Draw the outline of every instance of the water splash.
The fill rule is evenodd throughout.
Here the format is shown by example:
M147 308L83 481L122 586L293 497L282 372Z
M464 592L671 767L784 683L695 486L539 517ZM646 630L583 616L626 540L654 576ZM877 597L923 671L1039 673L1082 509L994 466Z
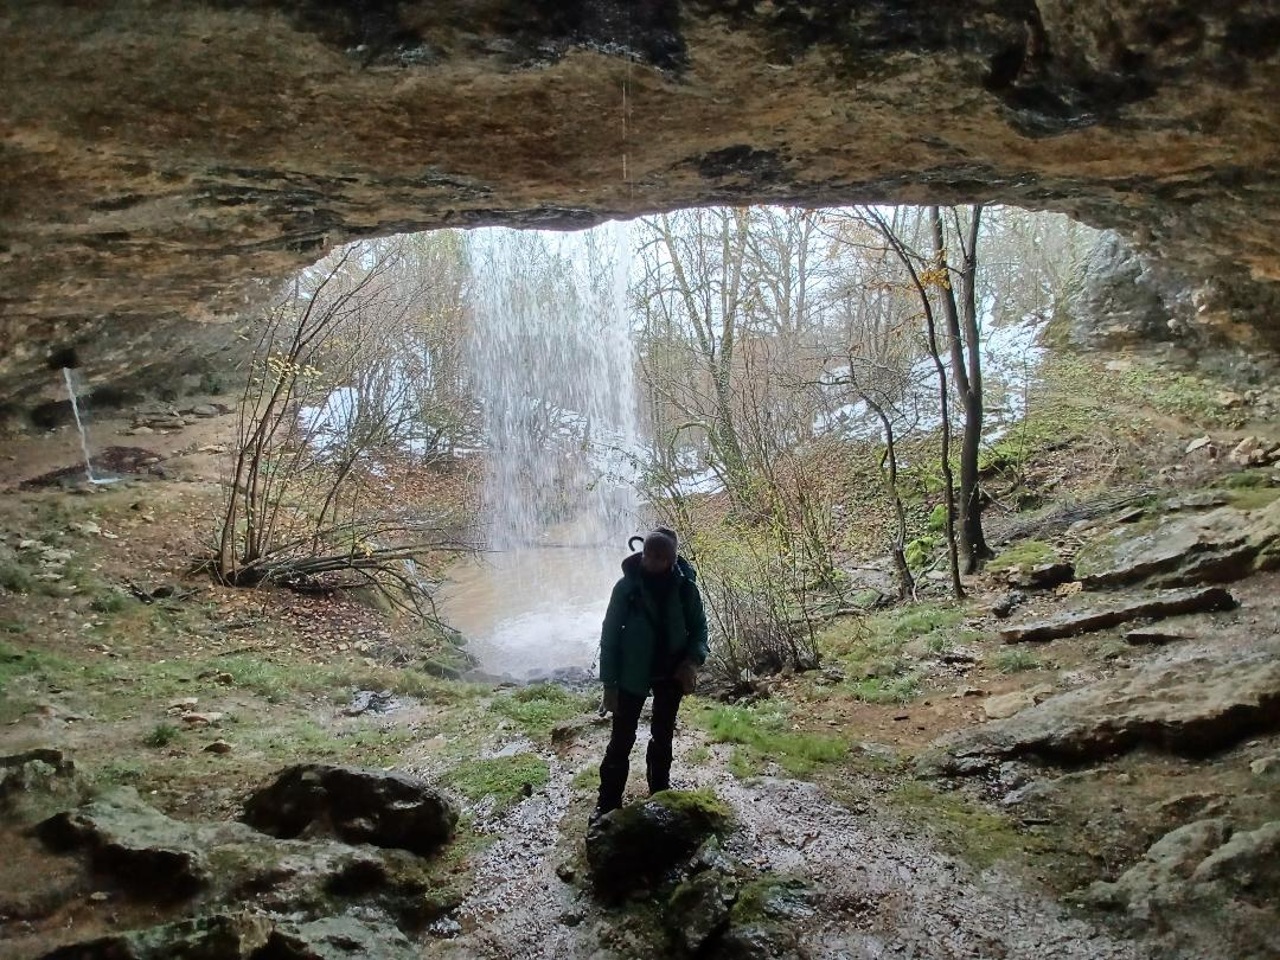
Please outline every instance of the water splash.
M475 316L471 349L483 410L489 457L484 499L489 516L489 546L502 550L545 541L548 528L570 522L583 542L604 543L625 536L635 517L630 468L637 448L632 346L625 302L630 251L627 225L617 225L573 235L483 229L473 236L473 274L476 279Z

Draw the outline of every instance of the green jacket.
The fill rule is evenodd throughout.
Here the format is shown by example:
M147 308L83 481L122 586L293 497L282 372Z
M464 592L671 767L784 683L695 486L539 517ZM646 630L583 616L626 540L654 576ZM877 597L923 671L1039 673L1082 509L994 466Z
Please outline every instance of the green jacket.
M615 686L642 697L648 693L654 676L652 658L656 638L654 624L665 622L668 641L669 669L685 658L701 666L708 656L708 632L706 618L698 587L690 576L685 575L683 566L678 566L673 574L675 581L660 611L638 570L638 554L623 563L624 576L614 585L602 627L600 659L600 675L604 686ZM669 672L659 668L661 674Z

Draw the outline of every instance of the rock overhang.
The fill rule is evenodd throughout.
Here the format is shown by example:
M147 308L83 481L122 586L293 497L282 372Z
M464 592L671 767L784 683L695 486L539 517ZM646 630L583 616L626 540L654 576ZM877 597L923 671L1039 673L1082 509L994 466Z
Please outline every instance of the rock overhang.
M395 232L499 224L569 230L656 210L715 203L998 202L1063 211L1097 226L1114 227L1186 274L1205 320L1240 320L1260 344L1280 341L1280 326L1268 320L1280 267L1275 156L1280 114L1280 20L1269 3L1160 2L1139 7L1100 0L1001 0L952 5L909 0L630 2L622 0L443 2L248 0L160 5L126 0L108 6L15 3L0 18L6 110L0 125L0 400L21 394L55 348L80 345L87 371L108 377L130 364L157 362L166 330L193 355L228 334L214 321L241 308L263 286L347 240Z

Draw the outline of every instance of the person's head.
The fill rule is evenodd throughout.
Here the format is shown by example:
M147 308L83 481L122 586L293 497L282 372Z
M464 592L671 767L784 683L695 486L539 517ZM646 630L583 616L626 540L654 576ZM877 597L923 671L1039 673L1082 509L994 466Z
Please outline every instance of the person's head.
M660 576L670 573L675 564L677 552L676 541L668 534L659 530L655 530L645 537L640 563L641 573L652 576Z

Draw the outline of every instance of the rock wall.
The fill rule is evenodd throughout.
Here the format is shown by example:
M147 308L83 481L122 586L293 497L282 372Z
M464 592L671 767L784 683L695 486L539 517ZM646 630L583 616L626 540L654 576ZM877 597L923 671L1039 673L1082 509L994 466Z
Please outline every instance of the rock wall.
M952 5L910 0L637 0L444 0L440 2L239 0L163 4L124 0L109 4L11 2L0 16L0 402L29 394L52 350L76 345L91 379L117 378L154 359L168 329L180 341L249 301L261 286L351 238L434 227L497 224L570 228L682 205L760 201L819 205L861 201L996 201L1059 210L1121 233L1204 291L1192 316L1264 345L1280 342L1269 291L1280 276L1277 129L1280 125L1280 17L1271 3L1194 0L984 0Z

